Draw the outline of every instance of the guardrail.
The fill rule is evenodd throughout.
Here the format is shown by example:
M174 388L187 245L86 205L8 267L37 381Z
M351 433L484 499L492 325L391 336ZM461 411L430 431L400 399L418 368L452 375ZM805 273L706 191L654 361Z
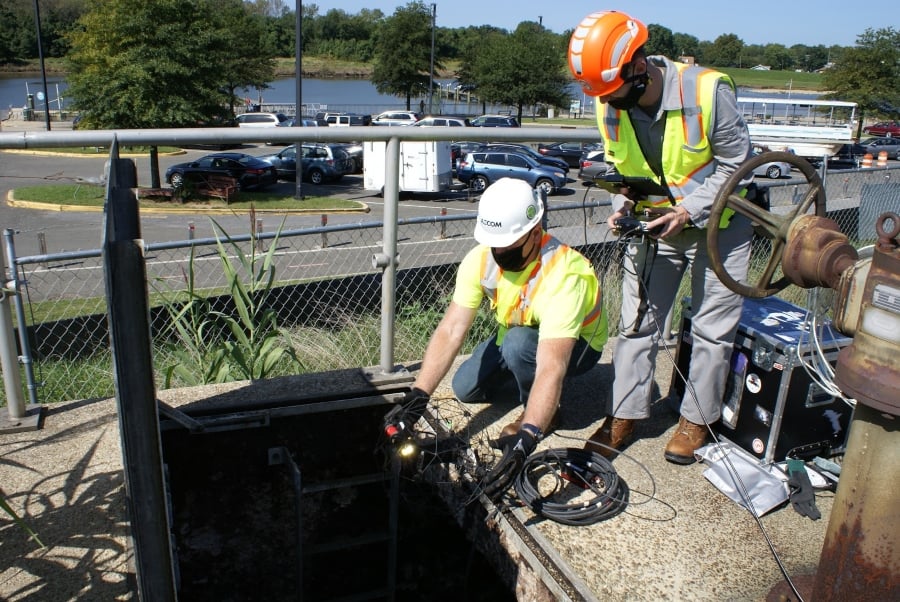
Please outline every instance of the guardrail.
M383 222L318 228L282 233L285 248L279 253L279 281L285 281L285 292L279 299L279 311L303 324L306 320L328 325L335 340L342 336L345 324L358 318L356 311L364 308L378 317L380 327L365 334L366 339L348 360L364 363L370 357L385 374L393 370L398 352L406 362L416 359L422 348L397 349L395 318L399 308L410 308L409 299L433 298L435 293L427 288L439 282L448 286L447 274L471 244L471 215L410 220L399 218L399 141L408 140L459 139L458 129L349 127L345 128L273 128L262 131L235 129L77 131L0 133L0 149L74 146L163 145L220 142L264 142L384 140L388 145ZM27 346L32 342L39 347L37 364L48 358L70 361L69 371L55 377L58 387L82 384L87 387L98 381L98 375L85 371L79 359L106 345L105 306L100 251L16 258L13 243L6 253L16 290L26 293L30 303L44 304L85 302L80 319L30 324L33 341L23 339L25 362L31 362ZM828 211L854 239L866 239L865 216L888 208L898 199L890 176L900 173L889 168L828 174L825 180L829 195ZM564 209L551 206L549 228L567 243L584 249L598 268L613 271L613 257L606 246L605 218L609 209L606 197ZM208 265L217 261L212 240L192 240L146 245L144 252L149 282L178 282L192 254ZM597 141L595 128L540 127L465 129L466 140L531 142L546 141ZM803 193L801 185L784 181L770 187L773 207L790 207ZM255 244L273 237L274 233L228 236L241 244ZM196 284L207 290L220 289L224 283L209 270L209 279ZM84 389L65 394L68 400L105 394ZM25 324L24 295L16 295L18 324ZM606 281L607 288L615 292L617 281L614 272ZM313 372L346 366L310 365ZM326 266L323 258L333 252L335 261ZM440 267L424 257L440 257ZM606 310L615 317L618 308L609 305ZM797 303L798 290L788 292ZM39 386L30 381L29 392ZM410 280L411 273L423 280ZM49 378L40 378L44 387Z

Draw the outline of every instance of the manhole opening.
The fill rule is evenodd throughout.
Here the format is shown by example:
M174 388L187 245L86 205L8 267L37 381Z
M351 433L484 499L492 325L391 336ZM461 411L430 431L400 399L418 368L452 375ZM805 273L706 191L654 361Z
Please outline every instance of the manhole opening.
M388 404L259 420L259 412L247 412L246 428L240 428L241 414L233 414L226 431L193 433L173 423L162 422L162 444L170 506L175 567L180 600L323 600L354 599L437 600L510 601L516 598L494 570L495 565L470 542L432 485L400 476L395 485L386 455L380 451L380 429ZM291 454L289 463L270 464L270 450L279 448ZM300 474L300 507L298 514L296 474ZM396 496L396 514L392 513L391 496ZM298 469L292 478L291 463Z

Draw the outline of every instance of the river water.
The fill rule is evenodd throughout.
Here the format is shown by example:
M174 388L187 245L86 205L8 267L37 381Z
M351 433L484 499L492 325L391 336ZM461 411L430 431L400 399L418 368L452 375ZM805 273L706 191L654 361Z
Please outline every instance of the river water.
M332 110L372 114L385 110L405 108L405 98L380 94L369 80L362 79L302 79L302 103ZM43 85L40 74L17 74L13 77L0 75L0 117L5 117L8 109L26 105L28 93L34 95L35 108L41 110L45 105L43 99ZM441 86L444 93L442 104L434 111L446 114L479 114L501 109L501 107L486 106L464 93L457 93L454 80L440 79L434 83ZM259 90L253 89L240 91L239 96L253 103L273 105L291 105L296 101L295 78L284 78L273 81L267 89ZM63 76L47 76L47 95L51 110L67 107L68 101L65 95L67 85ZM769 92L742 90L738 91L741 97L772 96L799 99L814 99L820 95L812 93ZM589 109L592 98L584 97L580 89L573 85L572 97L581 100L581 107ZM412 110L419 110L421 102L427 101L424 89L421 96L412 98L411 105Z

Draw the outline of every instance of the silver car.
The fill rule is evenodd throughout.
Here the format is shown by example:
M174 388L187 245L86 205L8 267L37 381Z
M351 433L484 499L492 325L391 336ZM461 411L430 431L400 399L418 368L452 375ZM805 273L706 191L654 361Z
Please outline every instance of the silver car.
M792 168L790 163L778 161L771 161L760 165L754 169L753 173L757 176L763 176L770 179L778 179L789 176ZM769 148L762 146L754 146L753 151L753 155L759 155L770 151Z
M879 153L883 151L887 153L887 159L900 159L900 138L892 137L879 137L866 140L863 143L867 152L873 155L873 158L877 159Z

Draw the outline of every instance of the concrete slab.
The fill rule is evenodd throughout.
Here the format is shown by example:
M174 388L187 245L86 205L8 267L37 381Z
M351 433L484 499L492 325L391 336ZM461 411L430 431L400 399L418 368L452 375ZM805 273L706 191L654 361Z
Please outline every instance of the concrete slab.
M545 587L523 584L517 595L522 600L555 599L719 601L762 601L784 579L768 540L790 576L808 579L817 566L832 503L832 493L819 494L816 499L823 518L815 522L796 513L788 505L758 520L725 497L702 476L705 465L677 466L663 461L662 451L678 419L664 403L656 402L651 418L638 425L636 441L613 464L632 489L632 502L624 513L594 525L576 528L536 517L526 508L515 509L513 519L529 533L557 569L549 570L543 561L526 558ZM67 402L48 408L41 430L0 436L0 484L10 506L37 531L46 548L41 548L0 511L0 600L136 600L115 400ZM262 383L240 383L161 392L160 398L170 406L202 408L236 399L270 400L298 395L327 397L348 387L373 387L364 370L348 371L346 380L331 377L312 381L291 378ZM610 343L597 367L565 384L561 427L542 442L540 447L581 447L602 417L612 377ZM470 430L495 436L501 426L518 415L518 407L485 404L466 406ZM660 349L656 378L661 397L667 392L672 363L670 350ZM435 396L437 406L453 403L446 380Z

